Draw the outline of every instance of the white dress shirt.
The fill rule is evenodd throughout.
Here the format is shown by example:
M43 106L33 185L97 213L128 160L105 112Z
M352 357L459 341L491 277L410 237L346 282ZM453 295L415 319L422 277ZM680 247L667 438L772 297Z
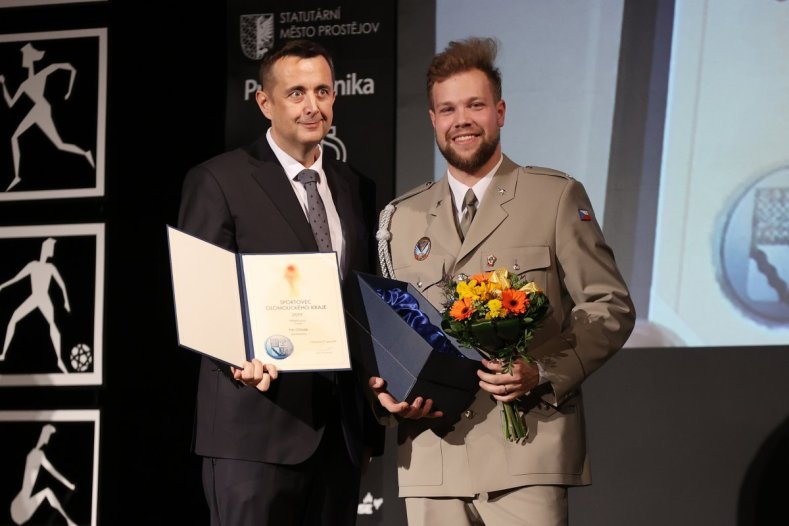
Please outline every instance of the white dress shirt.
M497 163L488 174L479 180L471 188L457 180L448 170L447 175L448 183L453 196L458 223L462 220L463 212L463 203L465 195L468 189L472 188L477 200L477 210L479 210L482 200L487 189L491 182L494 175L500 166L503 160L503 154Z
M332 247L337 254L338 262L342 268L345 245L340 218L337 212L325 174L322 167L323 149L319 146L319 155L316 161L308 168L318 173L317 189L325 207L330 234ZM275 155L283 168L302 207L306 218L309 220L306 188L295 179L300 172L307 168L288 154L277 145L273 138L270 127L266 134L267 140Z

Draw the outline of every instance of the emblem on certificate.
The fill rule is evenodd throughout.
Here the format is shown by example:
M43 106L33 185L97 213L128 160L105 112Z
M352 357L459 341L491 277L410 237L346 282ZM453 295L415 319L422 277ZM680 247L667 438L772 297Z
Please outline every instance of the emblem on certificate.
M294 346L292 342L288 337L281 335L272 335L265 340L264 346L267 354L273 358L280 360L287 358L294 352Z

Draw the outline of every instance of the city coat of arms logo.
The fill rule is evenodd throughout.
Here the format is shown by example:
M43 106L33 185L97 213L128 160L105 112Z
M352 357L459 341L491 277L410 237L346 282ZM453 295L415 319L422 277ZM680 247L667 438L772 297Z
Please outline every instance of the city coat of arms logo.
M265 54L274 44L274 14L269 13L267 14L249 14L240 16L240 43L242 51L246 57L252 60L260 60Z

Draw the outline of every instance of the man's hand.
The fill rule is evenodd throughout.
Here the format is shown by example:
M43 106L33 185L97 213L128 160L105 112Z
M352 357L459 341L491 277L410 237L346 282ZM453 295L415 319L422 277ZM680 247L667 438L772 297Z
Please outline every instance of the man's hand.
M429 399L426 400L421 397L417 397L412 403L404 402L399 402L386 391L386 382L381 378L372 376L369 380L369 386L376 395L381 405L391 413L396 416L407 419L434 418L438 418L443 416L443 412L439 411L432 411L433 400Z
M231 371L233 375L234 379L246 385L255 387L259 390L264 392L269 389L272 381L277 379L278 373L276 366L272 364L265 364L258 359L254 359L250 362L244 361L242 365L242 370L231 366Z
M539 384L539 370L536 364L529 363L519 358L513 365L512 374L504 374L503 369L503 363L497 360L482 359L481 364L491 372L487 373L481 370L476 371L480 379L479 385L481 389L492 394L494 399L504 402L510 402L529 392Z

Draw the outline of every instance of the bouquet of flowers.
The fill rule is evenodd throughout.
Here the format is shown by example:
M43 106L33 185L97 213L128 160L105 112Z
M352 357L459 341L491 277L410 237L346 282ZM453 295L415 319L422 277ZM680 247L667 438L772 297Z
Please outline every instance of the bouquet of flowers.
M456 279L448 278L443 283L446 299L442 316L442 329L457 340L461 346L476 348L491 358L501 362L506 373L511 374L513 366L519 358L529 362L534 361L526 352L536 330L540 327L549 309L549 304L546 294L533 282L516 275L511 275L503 268L491 272L470 276L459 275ZM512 402L503 402L503 430L506 440L517 441L526 437L527 432L521 415Z

